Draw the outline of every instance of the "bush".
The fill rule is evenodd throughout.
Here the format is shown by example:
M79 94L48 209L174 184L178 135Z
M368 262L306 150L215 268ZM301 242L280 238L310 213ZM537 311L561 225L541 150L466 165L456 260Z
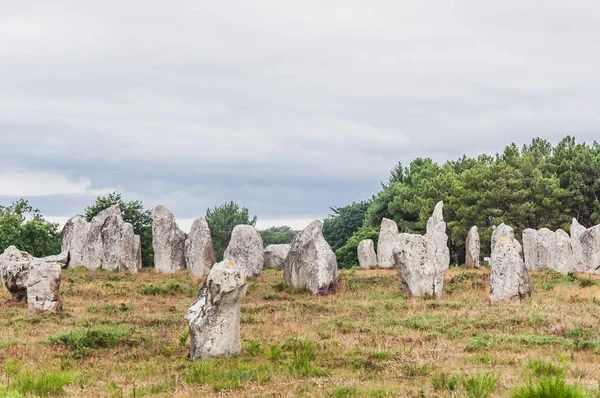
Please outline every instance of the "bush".
M313 343L307 337L303 340L293 339L288 340L284 346L284 349L291 351L291 361L288 367L289 373L295 376L301 377L322 376L326 374L322 369L313 365L312 362L314 360L315 354Z
M533 380L529 380L526 386L514 390L511 396L513 398L581 398L585 397L584 393L575 386L567 385L562 377L556 377L552 378L548 377L543 377L535 382Z
M125 329L114 327L94 327L96 328L76 329L66 332L50 336L50 340L51 344L56 345L63 346L73 351L76 359L82 358L91 353L93 350L103 348L113 348L119 345L126 344L130 345L135 341L129 336L129 332Z
M499 374L491 374L482 373L472 376L463 376L462 381L463 388L464 388L470 398L484 398L488 396L494 388L499 378Z
M362 227L351 236L344 245L335 251L336 256L339 268L351 268L356 265L358 265L358 260L357 249L360 241L367 239L372 239L376 245L378 240L379 232L377 227Z

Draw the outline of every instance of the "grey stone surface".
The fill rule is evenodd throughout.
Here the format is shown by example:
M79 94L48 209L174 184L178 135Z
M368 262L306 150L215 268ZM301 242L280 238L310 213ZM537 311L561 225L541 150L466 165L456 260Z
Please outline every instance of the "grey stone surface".
M247 271L247 276L259 276L264 265L264 247L261 235L257 229L250 225L238 225L234 227L230 241L224 253L224 259L230 259Z
M359 264L362 268L369 269L377 266L377 258L374 247L374 242L370 239L360 241L357 248L357 252Z
M42 258L43 261L50 262L55 262L60 264L62 268L67 268L69 264L70 260L70 252L68 251L64 251L59 254L45 257Z
M574 266L577 271L587 273L600 274L600 224L587 229L579 224L574 218L571 227L571 241L574 254Z
M265 247L264 252L264 269L283 269L288 255L290 250L290 244L272 244Z
M383 217L381 224L377 248L377 258L379 267L384 268L390 268L394 267L394 257L393 252L396 239L398 235L398 227L395 221Z
M553 232L546 228L537 231L532 229L527 229L523 231L523 250L525 265L528 270L539 270L547 268L566 274L573 271L575 260L573 252L573 248L569 237L564 231L560 230Z
M83 266L91 270L95 270L101 268L105 270L134 273L139 271L142 265L141 260L141 245L139 236L134 234L132 225L123 221L120 207L115 205L99 213L94 217L90 223L83 249ZM79 265L71 260L70 264Z
M154 208L152 229L153 233L154 267L156 272L170 274L185 269L185 234L181 231L176 222L174 215L165 207L161 205Z
M30 316L51 313L57 313L62 311L62 302L60 294L61 271L62 267L61 263L50 261L43 259L33 259L30 263L27 284L27 293L28 311Z
M443 203L439 202L427 224L427 230L424 236L403 233L398 235L393 249L394 259L398 272L403 290L411 295L418 296L430 295L439 297L443 294L444 274L449 267L450 259L449 249L447 245L446 223L444 222L442 213Z
M11 294L11 301L15 301L18 302L27 300L27 283L29 272L29 264L34 258L26 252L21 251L14 246L9 246L0 257L0 274L3 286Z
M491 268L490 287L490 300L493 302L515 299L522 299L531 296L531 286L528 272L523 259L523 252L520 243L515 239L513 229L505 224L502 224L494 230L492 237L492 251L490 263Z
M193 305L189 309L186 317L188 321L191 341L190 356L193 360L206 359L229 356L238 354L242 348L240 336L240 316L241 306L247 290L246 279L246 270L231 260L226 260L213 266Z
M68 220L62 231L62 245L61 250L69 252L69 260L68 267L73 268L85 266L84 259L84 252L90 228L90 223L88 223L84 217L77 215Z
M323 236L322 231L323 226L322 222L317 220L310 224L293 238L284 269L284 282L289 286L297 288L305 287L315 294L327 291L332 284L337 282L338 276L337 260L333 251Z
M473 226L469 231L467 236L466 243L465 268L480 268L480 238L477 226Z
M206 276L212 267L216 262L210 229L204 217L198 217L193 223L189 234L185 242L185 258L186 266L190 275L197 276Z

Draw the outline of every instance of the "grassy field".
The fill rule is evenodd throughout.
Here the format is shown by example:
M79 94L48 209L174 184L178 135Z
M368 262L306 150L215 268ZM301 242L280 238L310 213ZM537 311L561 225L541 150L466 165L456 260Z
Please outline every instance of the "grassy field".
M235 358L193 363L187 359L189 344L184 317L202 281L191 279L184 273L166 276L147 271L134 275L67 269L63 274L62 291L64 314L28 318L26 307L0 303L0 397L43 395L135 397L152 396L264 396L283 397L306 396L343 397L359 396L382 397L538 397L555 395L534 395L538 388L576 390L583 396L600 397L600 282L582 275L568 277L548 271L532 274L534 292L531 300L491 305L488 300L489 270L468 271L453 267L446 275L445 296L440 299L407 298L400 292L397 274L390 270L341 270L341 288L328 297L315 297L306 291L287 288L282 284L282 271L268 270L258 279L251 282L242 310L243 353Z

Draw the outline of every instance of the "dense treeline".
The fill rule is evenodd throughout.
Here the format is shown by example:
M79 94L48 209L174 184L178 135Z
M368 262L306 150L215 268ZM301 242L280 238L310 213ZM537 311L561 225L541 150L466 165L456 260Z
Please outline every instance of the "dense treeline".
M538 138L520 148L513 143L494 156L484 155L472 158L466 156L440 165L427 158L417 158L407 168L399 164L393 169L389 180L376 195L369 200L367 206L362 202L335 209L335 213L325 220L325 235L336 251L341 266L348 267L356 264L356 259L344 255L353 250L358 243L352 236L365 236L369 228L378 228L383 217L395 220L401 232L424 234L427 220L437 201L445 201L444 216L448 225L449 243L453 263L460 264L464 261L465 239L470 226L477 225L480 231L483 254L489 254L489 243L493 226L504 222L514 227L518 236L524 228L569 229L571 218L577 218L581 224L588 226L600 223L600 146L595 142L591 145L577 143L574 137L567 136L556 146L545 140ZM341 245L338 236L349 236ZM353 215L349 221L344 221L346 213ZM362 223L355 222L362 214Z

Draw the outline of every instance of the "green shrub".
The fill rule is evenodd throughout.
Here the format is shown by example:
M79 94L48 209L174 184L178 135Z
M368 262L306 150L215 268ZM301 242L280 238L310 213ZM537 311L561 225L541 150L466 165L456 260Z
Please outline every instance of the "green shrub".
M500 375L498 374L491 374L481 373L476 375L470 376L463 376L461 383L466 392L468 397L473 398L483 398L487 397L495 387Z
M552 378L548 377L544 377L534 382L533 380L529 380L526 386L515 389L512 393L511 397L514 398L584 398L585 397L584 393L575 386L569 385L566 384L563 377L556 377Z
M459 378L455 375L450 375L444 372L440 372L433 375L431 380L432 386L435 390L442 391L455 391L459 382Z
M189 289L185 289L181 284L170 281L165 285L147 285L143 286L140 290L140 294L144 295L153 296L171 296L186 295L189 293Z
M371 239L377 244L379 233L378 229L375 227L361 227L350 237L344 245L335 251L338 264L340 268L351 268L359 264L358 262L357 249L360 241L367 239Z
M562 366L540 359L538 359L529 361L527 365L525 370L530 376L541 377L560 377L564 376L565 372Z
M54 345L63 346L72 350L76 359L83 358L95 349L104 348L113 348L122 344L132 345L134 341L129 334L128 330L118 327L96 327L94 328L75 329L67 332L59 333L49 337L50 342Z
M284 349L288 349L291 353L290 357L291 361L288 367L288 372L294 376L302 377L323 376L326 374L322 369L313 365L312 362L314 360L315 354L313 343L307 337L303 340L295 339L288 340L284 346Z

